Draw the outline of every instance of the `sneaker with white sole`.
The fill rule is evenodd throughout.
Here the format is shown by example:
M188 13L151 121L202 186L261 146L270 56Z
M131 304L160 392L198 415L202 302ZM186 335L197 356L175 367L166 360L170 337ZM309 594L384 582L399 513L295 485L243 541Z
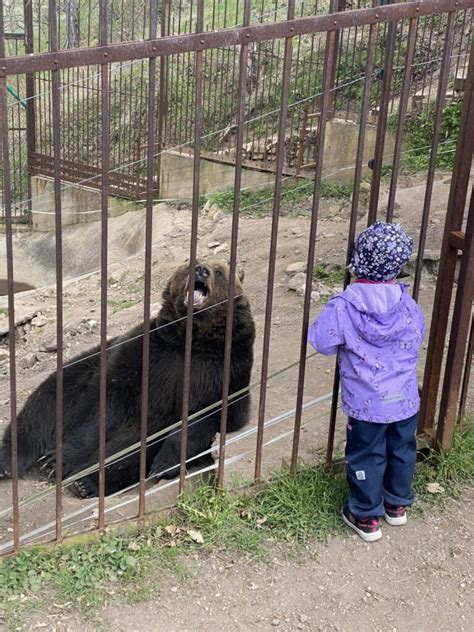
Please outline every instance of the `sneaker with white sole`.
M385 515L384 513L385 521L391 526L402 526L407 524L407 514L405 506L396 506L389 504L385 503L384 507Z
M376 516L365 517L361 518L355 516L349 511L347 506L344 506L342 510L342 517L345 523L352 529L366 542L371 542L379 540L382 536L382 532L380 526L380 519Z

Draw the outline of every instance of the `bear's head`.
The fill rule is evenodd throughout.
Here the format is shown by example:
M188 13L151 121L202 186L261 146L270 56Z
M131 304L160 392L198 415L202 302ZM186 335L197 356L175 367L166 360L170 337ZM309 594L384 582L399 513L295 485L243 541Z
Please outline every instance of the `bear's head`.
M229 287L229 279L230 269L226 263L217 259L198 259L192 273L194 277L193 310L195 325L202 328L212 327L213 331L221 325L225 325ZM186 324L182 319L186 316L189 294L190 278L190 268L188 263L179 267L170 278L162 296L162 308L160 312L160 320L168 323L181 319L180 323L182 327ZM234 314L235 318L239 318L238 313L242 311L250 311L249 303L243 292L242 282L244 277L243 272L238 272L235 279L235 289Z

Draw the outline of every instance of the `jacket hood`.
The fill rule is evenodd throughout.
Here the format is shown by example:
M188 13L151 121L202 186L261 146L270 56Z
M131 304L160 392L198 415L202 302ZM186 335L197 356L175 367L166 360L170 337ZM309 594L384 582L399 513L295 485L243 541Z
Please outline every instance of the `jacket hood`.
M407 291L407 284L353 284L346 291L338 296L347 303L348 313L356 330L362 338L374 344L381 343L385 344L392 340L399 339L403 331L411 321L409 317L400 319L400 312L409 312L410 297Z

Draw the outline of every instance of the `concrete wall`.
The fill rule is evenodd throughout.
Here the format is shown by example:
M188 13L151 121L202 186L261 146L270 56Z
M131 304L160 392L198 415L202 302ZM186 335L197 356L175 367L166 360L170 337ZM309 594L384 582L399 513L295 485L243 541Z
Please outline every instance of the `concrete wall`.
M356 157L359 132L359 124L336 118L327 122L325 148L324 155L323 176L329 181L341 181L345 183L352 182L354 175L354 165ZM365 138L363 170L362 177L370 173L367 164L368 160L374 157L377 129L375 125L367 125ZM395 140L392 134L388 132L385 139L384 154L384 164L391 164Z
M63 226L101 220L101 193L97 190L82 186L63 183L62 197L62 222ZM33 176L31 180L32 194L32 224L34 230L46 231L54 230L55 221L54 208L54 183L51 178L42 176ZM142 207L144 205L110 196L109 201L109 216L114 217Z
M162 159L161 188L161 198L175 200L190 200L192 196L192 184L194 160L192 156L170 151L163 154ZM201 159L200 172L200 195L207 195L223 191L227 191L234 187L235 170L232 165ZM274 174L248 169L242 169L242 188L249 187L258 190L258 186L262 188L274 181Z

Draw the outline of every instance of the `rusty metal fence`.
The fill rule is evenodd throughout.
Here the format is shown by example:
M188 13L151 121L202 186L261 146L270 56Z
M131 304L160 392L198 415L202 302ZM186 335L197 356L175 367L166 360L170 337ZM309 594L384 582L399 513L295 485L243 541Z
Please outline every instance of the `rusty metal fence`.
M164 131L159 114L164 101L163 69L177 68L184 55L193 71L188 77L193 108L192 127L194 169L189 264L194 270L197 254L200 201L200 164L206 134L203 113L206 59L235 49L239 60L232 86L236 99L234 124L235 174L230 251L230 279L224 356L222 360L223 393L213 407L221 412L216 485L224 486L227 441L226 434L228 408L234 395L229 390L232 327L236 289L234 283L239 251L239 224L244 148L252 115L248 102L248 83L251 78L251 54L256 46L279 47L282 60L278 67L277 135L263 333L256 346L261 362L258 387L258 407L248 436L256 436L252 449L255 481L261 479L267 422L267 388L271 376L270 351L286 141L291 112L291 86L295 65L294 50L302 38L319 38L321 45L322 76L318 109L317 159L315 163L306 270L314 270L327 125L333 110L333 76L338 49L354 28L366 34L362 92L358 95L359 129L350 214L347 224L347 249L342 258L348 261L357 226L367 124L371 111L374 80L380 81L376 119L377 132L367 222L393 219L419 24L426 24L436 14L444 26L437 35L442 45L440 73L435 80L434 130L421 221L413 295L418 298L440 141L439 125L446 100L452 64L455 24L474 8L474 0L427 0L306 17L296 17L296 1L289 0L283 21L251 24L251 1L241 3L241 25L209 33L204 30L205 2L197 0L195 32L171 35L158 37L159 22L156 2L142 4L149 12L149 30L143 40L116 43L107 0L99 1L97 45L86 48L61 48L56 0L49 0L49 52L6 56L5 15L0 15L0 110L8 292L10 416L12 430L11 482L0 481L1 487L11 485L11 507L0 514L11 526L12 536L2 537L1 552L17 551L24 542L53 540L60 542L71 525L106 527L106 515L115 508L104 495L107 462L105 457L106 405L109 193L127 181L125 171L117 169L111 149L114 131L111 126L115 77L113 68L136 63L141 77L146 78L146 115L142 121L147 139L159 138L158 143L147 142L140 162L146 208L146 233L144 254L143 347L140 444L131 446L128 453L140 449L140 480L136 497L138 520L145 518L147 496L145 468L148 437L147 427L152 259L153 205ZM37 502L46 503L52 489L21 498L19 492L17 434L17 374L15 322L13 214L15 206L11 170L13 142L9 130L9 85L30 85L41 80L44 86L43 101L35 100L35 119L27 117L26 126L37 124L45 112L51 117L51 155L49 168L54 184L57 364L56 383L56 448L55 521L38 527L33 533L21 530L21 519ZM99 502L63 515L64 490L85 472L80 472L63 480L62 472L64 311L62 221L62 190L72 178L101 190L100 351L100 390L98 460L92 470L99 473ZM423 392L422 429L428 432L436 427L435 441L444 448L449 445L460 406L464 411L472 356L473 244L474 216L473 198L467 206L474 141L474 55L471 51L442 248L439 279L434 305ZM100 115L85 124L94 125L94 147L87 147L98 161L90 172L77 174L67 155L81 144L83 136L62 136L71 103L63 101L62 86L87 78L88 90L94 80ZM309 403L304 401L307 354L306 340L310 314L312 283L308 273L300 322L295 324L297 354L287 362L298 370L294 409L285 414L292 426L291 472L297 468L302 415ZM181 430L179 490L185 485L188 430L194 280L190 277L186 328L181 419L172 426ZM387 207L381 208L380 195L386 131L391 106L398 111ZM441 399L439 423L435 425L444 346L447 334L458 253L462 255ZM340 378L336 370L332 395L320 397L313 401L331 400L326 463L332 465ZM407 33L406 45L395 63L404 68L398 81L399 100L391 101L396 33ZM380 37L384 40L383 72L374 78ZM238 395L248 396L250 387ZM86 511L89 522L81 522ZM465 351L471 325L470 343Z
M110 193L116 196L143 200L146 189L146 153L149 140L146 122L148 103L148 75L146 59L118 61L109 65L110 121ZM31 207L31 176L53 176L51 74L48 70L15 78L9 98L12 187L15 216L27 215ZM90 187L96 187L101 162L100 127L101 91L99 65L66 68L59 74L62 118L60 143L63 177L73 183L88 179ZM417 21L407 109L411 115L434 110L439 75L448 62L443 53L446 31L452 31L453 39L450 51L446 103L461 99L474 12L469 8L459 11L450 25L444 12L423 16ZM318 32L294 36L285 141L284 172L311 177L317 157L325 35ZM283 62L283 40L273 39L249 43L246 85L246 126L242 148L245 167L271 171L275 170ZM203 51L202 155L213 161L236 164L237 81L240 55L239 47L233 45ZM160 88L153 142L156 149L192 154L192 129L194 124L195 74L193 54L186 51L160 58L155 79ZM364 75L368 57L370 24L348 26L337 33L331 78L330 117L359 124ZM391 87L387 99L391 124L396 125L396 111L401 95L409 25L404 20L390 31L385 23L379 26L375 40L374 79L370 95L369 122L376 121L384 85ZM24 6L12 2L8 28L16 28L15 39L6 41L6 55L46 52L49 45L48 25L50 6L39 0L24 0ZM58 50L99 45L99 3L94 0L57 3ZM108 43L129 42L148 38L151 15L147 1L119 0L108 4ZM176 3L164 0L159 10L157 30L161 36L179 36L196 32L197 6L195 0ZM205 33L242 25L244 2L222 3L206 0L202 29ZM295 16L300 18L372 7L373 0L314 0L295 3ZM252 8L248 24L270 24L285 17L286 5L276 0L259 0ZM390 80L383 82L385 52L389 57ZM154 183L155 195L159 196L161 176L157 171Z

